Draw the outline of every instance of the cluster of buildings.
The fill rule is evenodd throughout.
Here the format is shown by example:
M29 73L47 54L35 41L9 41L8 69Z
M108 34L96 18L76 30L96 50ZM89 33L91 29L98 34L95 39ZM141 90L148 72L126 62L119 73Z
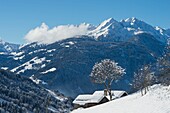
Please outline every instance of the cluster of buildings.
M88 94L78 95L74 101L73 100L74 108L75 109L79 108L81 107L86 108L90 107L104 103L108 102L109 100L110 102L110 97L107 91L108 90L103 90L105 91L96 91L92 94ZM128 95L129 94L125 91L112 90L111 92L112 98L112 100L123 97L124 96Z

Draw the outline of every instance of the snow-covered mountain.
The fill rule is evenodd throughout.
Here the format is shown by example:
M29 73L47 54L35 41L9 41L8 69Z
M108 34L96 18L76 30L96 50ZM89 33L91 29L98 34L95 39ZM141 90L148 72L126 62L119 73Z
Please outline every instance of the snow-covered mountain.
M113 88L114 87L128 91L132 90L131 89L131 84L133 77L133 73L144 64L153 63L157 61L157 60L162 54L166 45L166 39L169 37L168 30L165 30L159 27L154 27L138 19L134 18L130 18L123 20L119 22L111 18L101 23L101 24L96 27L89 24L85 24L85 26L89 26L88 31L85 35L81 35L66 39L47 44L42 44L34 42L30 43L20 46L18 50L12 52L8 55L0 55L1 60L0 61L0 69L8 69L17 74L30 77L35 83L40 84L51 89L56 89L68 96L74 97L81 93L90 93L97 89L102 88L102 86L96 85L91 83L89 77L92 68L95 63L107 58L114 60L119 63L122 67L126 69L126 73L121 80L113 84Z
M15 51L15 53L19 51L19 46L21 45L17 44L14 44L6 42L0 39L0 69L8 69L11 65L12 67L14 63L15 66L15 62L14 62L10 64L8 62L11 60L13 60L13 54L11 53L14 53ZM9 66L5 66L2 64L5 64Z
M87 36L83 36L80 38L71 38L56 42L52 44L40 44L34 43L28 44L20 48L19 52L15 53L11 58L8 62L1 63L2 67L7 67L15 73L19 74L33 78L32 80L38 84L42 84L42 85L51 89L56 89L68 96L76 97L75 96L81 93L90 93L97 89L102 88L102 86L97 85L90 83L89 75L93 66L96 62L100 62L103 59L108 58L117 62L125 69L127 74L118 82L112 85L118 89L122 89L130 91L131 87L130 84L133 78L133 73L141 66L146 63L156 62L157 58L161 56L165 45L159 41L153 36L144 32L143 34L139 34L132 37L128 41L118 42L98 41L92 37Z
M170 37L170 36L168 32L169 31L165 32L166 30L159 27L154 27L146 23L145 22L134 17L130 18L124 19L119 22L115 20L112 18L110 18L106 20L97 26L96 29L93 30L89 32L89 35L91 35L95 37L95 38L99 40L110 41L125 41L131 37L138 34L143 33L148 33L152 35L158 40L164 43L166 43L168 37Z
M93 30L89 32L89 35L91 35L95 37L95 39L99 40L110 41L124 41L126 40L131 36L129 32L125 29L124 28L121 23L117 21L112 18L108 18L110 19L106 20L103 22Z
M4 54L9 53L15 51L17 51L18 50L20 45L18 44L14 44L6 42L0 39L0 54Z
M41 26L35 28L31 30L26 34L25 39L29 42L37 42L41 43L50 44L55 42L61 40L73 37L82 37L80 36L85 35L91 37L92 37L97 40L104 41L126 41L133 36L142 33L148 33L152 35L158 40L164 43L166 43L168 37L170 37L168 32L169 31L158 26L153 26L141 20L134 17L131 18L129 18L118 21L112 18L110 18L102 22L97 26L95 26L91 24L86 23L82 23L78 25L71 25L73 24L67 25L62 25L56 26L52 28L48 27L49 26L44 23L42 23Z
M167 86L155 85L151 87L149 92L146 95L142 96L141 96L140 92L135 93L128 96L126 96L122 98L114 100L110 102L108 102L104 104L99 105L89 108L85 109L81 109L81 108L72 112L73 113L104 113L102 112L109 113L169 113L170 111L170 86Z

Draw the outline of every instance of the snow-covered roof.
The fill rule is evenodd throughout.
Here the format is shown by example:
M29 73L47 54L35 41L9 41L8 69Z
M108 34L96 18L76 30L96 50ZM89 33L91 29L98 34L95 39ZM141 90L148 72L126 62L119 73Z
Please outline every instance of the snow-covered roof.
M78 95L77 97L73 102L74 104L85 105L86 103L90 103L91 100L93 95L90 95L86 94L84 95Z
M128 93L126 91L114 90L111 91L112 95L112 99L119 98L125 93ZM93 94L93 96L102 95L104 96L104 91L95 91ZM108 93L107 95L109 96L105 96L108 98L110 98Z
M105 97L109 99L110 98L109 95L105 96L104 95L104 91L103 90L101 91L95 91L92 95L88 94L82 95L78 95L77 98L72 102L75 104L84 105L88 103L98 103ZM127 92L123 91L113 91L112 89L111 93L112 91L112 99L119 98L120 97L125 93Z
M100 95L96 96L92 95L79 95L73 102L74 104L85 105L87 103L98 103L103 99L104 95Z

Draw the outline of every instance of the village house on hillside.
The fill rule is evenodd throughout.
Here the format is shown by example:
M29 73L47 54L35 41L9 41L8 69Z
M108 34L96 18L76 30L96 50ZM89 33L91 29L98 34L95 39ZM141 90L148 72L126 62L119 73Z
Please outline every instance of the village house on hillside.
M108 94L107 90L103 90L105 91L95 91L92 95L90 94L78 95L74 101L73 100L74 108L75 109L79 108L81 107L86 108L101 104L109 101L109 97L110 98ZM125 91L119 91L113 90L111 91L112 95L112 100L128 95L129 94Z

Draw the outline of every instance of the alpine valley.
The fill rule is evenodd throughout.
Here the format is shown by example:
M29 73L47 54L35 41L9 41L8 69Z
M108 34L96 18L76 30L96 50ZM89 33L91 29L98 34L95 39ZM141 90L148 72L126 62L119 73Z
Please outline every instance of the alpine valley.
M112 84L112 88L120 89L125 90L129 93L132 89L131 85L133 78L133 73L143 65L156 62L158 58L162 56L164 49L168 42L168 38L170 37L170 30L159 27L154 27L136 18L132 17L132 18L125 19L120 21L117 21L112 18L106 20L97 26L86 24L88 27L88 31L85 35L81 35L72 37L52 43L48 44L44 44L36 42L26 44L22 45L12 44L0 40L0 68L4 70L10 70L14 75L12 76L17 76L21 77L23 76L32 80L35 84L31 83L31 81L25 80L36 87L31 90L33 90L39 87L46 89L58 91L62 93L68 97L75 97L79 94L84 93L92 93L97 89L103 89L104 86L97 85L90 82L89 74L91 73L93 65L97 62L99 62L104 59L110 59L118 62L120 66L126 69L126 74L119 80ZM49 92L44 91L44 95ZM14 77L15 81L17 79ZM65 102L67 105L69 103ZM22 79L26 78L19 78ZM33 91L30 92L34 93Z

